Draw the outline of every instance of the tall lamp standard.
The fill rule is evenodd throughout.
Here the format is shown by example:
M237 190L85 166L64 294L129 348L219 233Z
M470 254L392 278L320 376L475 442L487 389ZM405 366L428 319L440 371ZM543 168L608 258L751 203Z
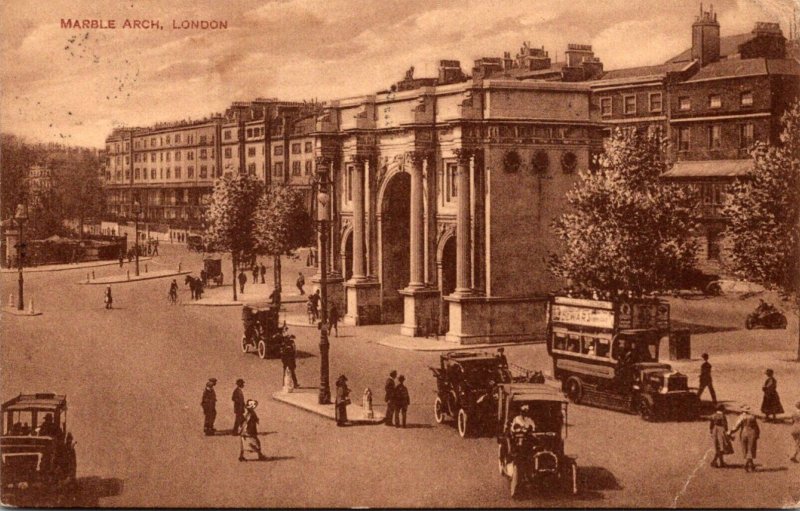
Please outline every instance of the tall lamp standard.
M139 219L141 212L141 206L139 201L135 199L133 206L133 212L135 219L135 275L139 277Z
M17 310L24 310L24 298L23 294L24 290L23 271L23 262L25 246L23 235L23 228L24 224L28 219L27 207L23 204L19 204L16 211L15 218L19 231L17 248L18 270L18 299Z
M330 183L328 174L329 170L327 160L321 159L317 165L316 196L317 219L320 248L320 286L321 302L320 325L320 373L319 404L331 404L331 394L329 382L329 358L328 321L327 268L328 258L327 254L328 248L328 231L330 227L330 211L329 207L330 199L329 189Z

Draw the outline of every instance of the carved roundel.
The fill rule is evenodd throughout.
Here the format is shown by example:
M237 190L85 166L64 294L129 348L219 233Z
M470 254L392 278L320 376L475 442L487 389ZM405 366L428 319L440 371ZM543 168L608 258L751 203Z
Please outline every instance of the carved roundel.
M576 155L572 151L568 151L562 154L561 161L562 170L566 173L572 173L576 168L578 163L578 159Z
M510 173L514 173L518 171L521 165L521 159L519 154L516 151L512 150L505 153L503 160L503 166L505 171Z
M532 171L536 174L546 174L548 170L549 166L549 157L547 153L543 150L539 150L534 153L531 164Z

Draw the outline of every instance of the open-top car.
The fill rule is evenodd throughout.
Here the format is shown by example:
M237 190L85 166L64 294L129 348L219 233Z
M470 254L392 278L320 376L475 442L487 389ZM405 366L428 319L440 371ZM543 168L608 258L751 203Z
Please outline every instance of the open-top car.
M242 317L244 333L241 339L241 348L243 353L256 352L261 359L274 358L279 358L284 336L288 335L285 328L280 327L278 321L278 310L276 306L265 304L250 304L242 306Z
M511 496L515 498L526 485L534 485L542 489L556 488L577 494L577 466L574 459L564 454L564 441L567 425L567 402L560 390L541 383L498 384L497 417L498 464L500 474L509 478Z
M2 471L0 475L4 492L17 489L26 489L32 486L50 487L66 481L74 481L76 474L76 454L72 434L68 432L66 423L67 405L65 396L48 393L22 394L2 404L3 424L2 437L0 437L0 453L2 457Z

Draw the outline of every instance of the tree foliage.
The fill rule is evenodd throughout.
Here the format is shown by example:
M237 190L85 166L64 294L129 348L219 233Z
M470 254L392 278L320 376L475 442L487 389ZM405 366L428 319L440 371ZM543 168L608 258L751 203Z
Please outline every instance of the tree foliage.
M313 224L307 209L303 195L298 189L279 185L271 188L267 194L263 196L259 202L256 217L256 236L259 253L274 255L292 255L296 249L310 244L313 239Z
M752 151L753 167L743 178L737 180L730 188L728 201L723 211L728 221L726 236L731 244L731 268L738 276L789 292L798 290L798 275L800 271L800 181L800 102L795 102L782 118L783 129L779 145L772 145L762 142L757 143Z
M234 264L250 260L256 253L255 226L255 214L259 200L263 194L263 184L254 177L246 174L233 174L224 176L216 182L212 196L211 204L206 211L204 219L206 227L203 240L208 250L231 252Z
M612 293L628 291L638 294L673 288L694 263L696 247L690 236L695 224L693 219L696 200L693 192L683 187L664 183L659 177L669 168L665 159L664 142L655 134L646 134L633 130L616 130L606 144L605 153L598 156L597 169L581 171L576 185L566 196L571 209L555 221L554 230L564 243L564 252L551 257L550 268L553 273L569 280L573 286Z

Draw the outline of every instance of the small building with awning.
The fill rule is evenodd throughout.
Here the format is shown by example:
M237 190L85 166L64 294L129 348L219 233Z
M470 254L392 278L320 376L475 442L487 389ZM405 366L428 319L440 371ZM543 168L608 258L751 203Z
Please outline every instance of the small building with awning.
M715 160L681 161L675 162L671 169L664 173L661 178L668 181L687 182L731 182L732 180L746 175L752 168L753 163L751 159L729 159L727 160Z

